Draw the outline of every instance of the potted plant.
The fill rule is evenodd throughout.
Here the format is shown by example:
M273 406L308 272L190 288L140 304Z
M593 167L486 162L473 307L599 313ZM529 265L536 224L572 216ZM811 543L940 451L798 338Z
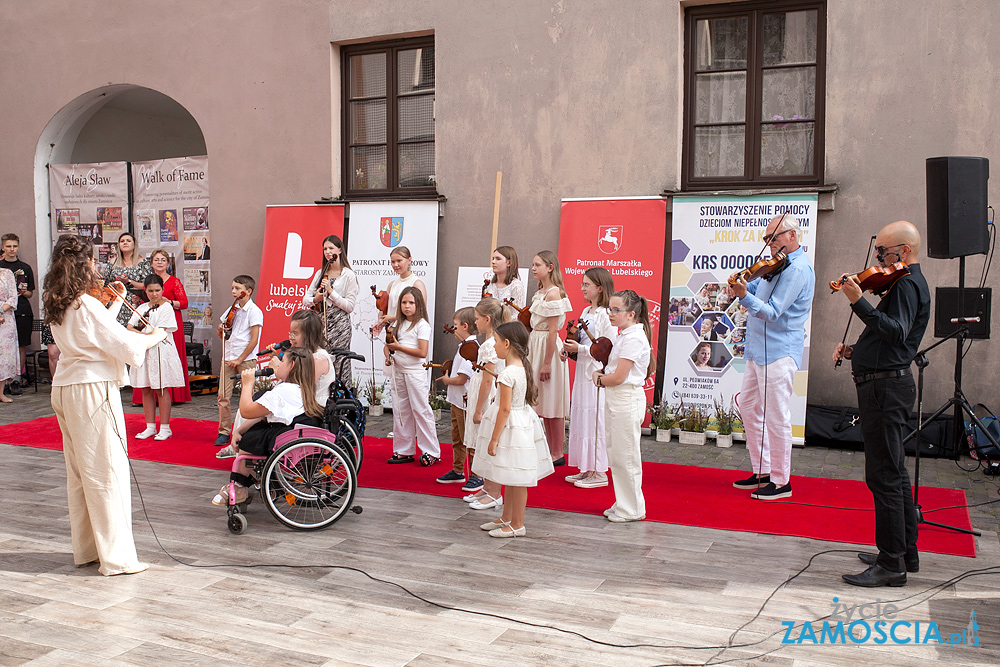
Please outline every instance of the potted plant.
M691 406L685 413L681 423L680 443L685 444L704 445L706 441L705 429L708 421L708 414L703 412L699 407Z
M432 390L428 397L429 404L433 411L434 415L435 421L439 421L442 415L442 411L450 406L445 393L434 393Z
M382 402L385 396L387 381L378 384L372 379L366 382L363 387L362 395L369 405L369 414L372 416L381 416L385 410Z
M733 442L733 422L735 418L735 409L731 400L730 405L727 409L719 402L714 402L715 414L715 419L717 424L718 430L716 437L716 446L726 448L731 447Z
M647 408L651 416L651 421L656 430L656 440L659 442L669 442L671 438L672 430L678 422L680 417L673 408L664 402L657 405L651 405Z

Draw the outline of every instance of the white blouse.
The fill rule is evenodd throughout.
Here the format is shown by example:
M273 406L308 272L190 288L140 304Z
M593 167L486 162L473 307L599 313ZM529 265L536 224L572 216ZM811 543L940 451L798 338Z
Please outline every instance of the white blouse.
M272 389L264 393L256 402L270 411L266 418L269 423L279 423L290 426L294 418L304 412L304 405L301 388L296 384L288 382L277 383Z
M620 359L630 359L633 363L625 380L622 384L642 387L645 381L647 368L651 353L650 343L646 336L644 328L641 324L635 324L622 330L614 342L609 358L606 374L613 374L616 369Z
M351 313L355 308L359 291L359 283L356 275L351 269L344 267L339 275L332 283L332 292L328 297L335 306L344 312ZM310 308L316 301L316 291L322 280L322 267L315 275L301 302L306 308Z
M145 360L145 354L150 338L144 334L128 331L116 319L122 304L121 300L116 300L111 309L105 308L96 298L85 294L66 310L61 324L52 324L51 329L54 340L60 351L60 358L51 386L68 386L78 384L102 382L117 382L120 386L128 383L125 365L141 366Z

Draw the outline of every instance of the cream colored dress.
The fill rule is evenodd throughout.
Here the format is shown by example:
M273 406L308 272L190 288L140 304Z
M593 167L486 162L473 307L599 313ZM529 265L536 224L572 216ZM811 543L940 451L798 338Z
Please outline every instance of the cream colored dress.
M551 376L545 383L538 380L545 351L548 332L548 317L558 316L557 328L561 330L565 324L567 313L572 311L572 305L567 297L551 301L545 301L545 294L540 289L533 296L530 308L532 329L529 339L528 351L534 379L538 392L538 400L535 410L541 418L567 418L570 413L570 383L567 363L560 358L560 352L563 346L562 340L557 333L556 346L551 361ZM554 286L548 291L560 289Z

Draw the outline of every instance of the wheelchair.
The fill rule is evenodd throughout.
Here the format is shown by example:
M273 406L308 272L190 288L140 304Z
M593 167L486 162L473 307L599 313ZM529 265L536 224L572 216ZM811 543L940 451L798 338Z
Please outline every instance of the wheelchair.
M242 534L248 526L246 511L252 499L252 491L259 486L259 495L271 514L281 523L294 530L311 531L327 528L351 511L358 515L364 510L353 503L357 487L357 476L363 456L363 439L365 427L365 411L351 388L337 380L334 384L324 410L323 427L294 424L292 429L278 436L271 454L265 457L241 453L234 460L232 471L238 474L240 460L247 460L255 478L246 500L235 504L235 481L230 480L227 510L227 527L232 534ZM364 357L346 351L352 357L364 362Z

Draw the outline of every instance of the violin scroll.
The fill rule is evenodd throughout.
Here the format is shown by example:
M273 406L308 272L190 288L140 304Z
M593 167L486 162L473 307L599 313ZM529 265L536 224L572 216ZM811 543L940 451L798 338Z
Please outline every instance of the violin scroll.
M746 282L772 274L784 268L787 260L787 254L784 250L780 250L768 259L761 259L756 262L746 269L734 273L728 279L728 285L735 285L741 277Z

